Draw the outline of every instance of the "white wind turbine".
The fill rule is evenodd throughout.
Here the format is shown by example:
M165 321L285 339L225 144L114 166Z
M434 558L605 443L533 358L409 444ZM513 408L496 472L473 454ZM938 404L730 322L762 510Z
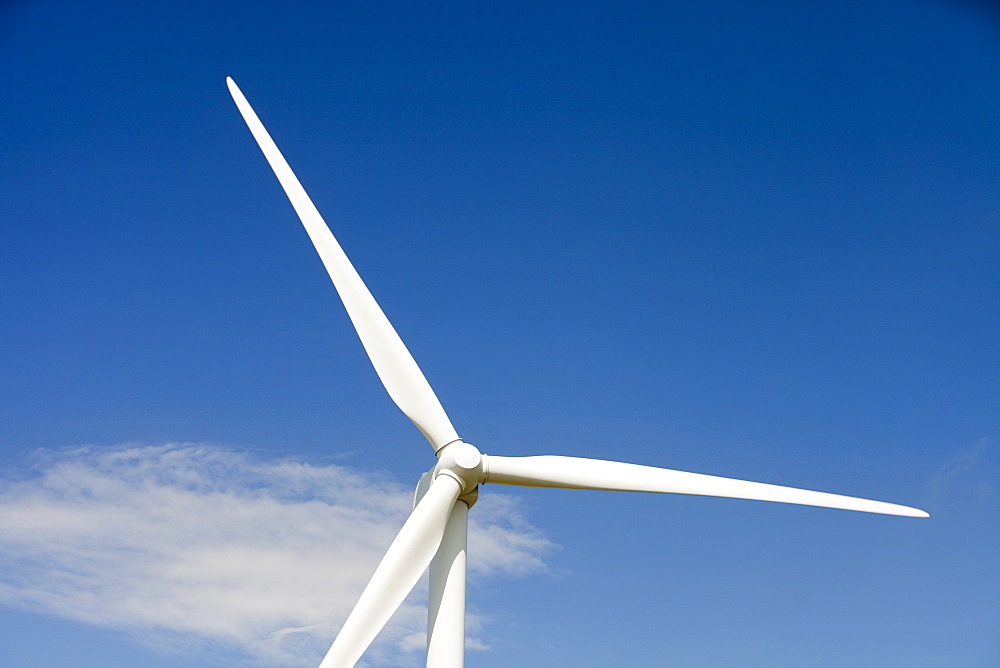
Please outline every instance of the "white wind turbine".
M907 506L826 493L624 463L562 456L507 457L485 454L461 440L425 377L339 245L263 125L233 80L226 78L231 95L309 235L340 296L377 373L393 401L429 441L439 461L419 479L413 511L390 546L319 668L343 668L356 663L426 570L430 566L427 638L427 666L463 666L464 660L467 513L476 500L480 483L522 486L683 494L762 500L913 517L927 517L929 513Z

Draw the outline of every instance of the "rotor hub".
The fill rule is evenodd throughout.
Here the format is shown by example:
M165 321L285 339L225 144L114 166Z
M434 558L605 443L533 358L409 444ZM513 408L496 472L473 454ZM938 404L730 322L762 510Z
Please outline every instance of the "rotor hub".
M484 455L473 445L460 441L455 441L441 449L438 454L439 460L433 471L433 476L450 475L462 484L464 494L471 493L481 481L484 468Z

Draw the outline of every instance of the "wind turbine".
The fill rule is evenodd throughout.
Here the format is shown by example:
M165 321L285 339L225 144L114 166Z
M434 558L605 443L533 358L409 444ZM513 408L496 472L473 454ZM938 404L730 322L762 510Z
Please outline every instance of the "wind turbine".
M415 508L395 538L319 668L353 667L426 570L430 567L427 638L427 666L455 667L464 665L467 523L468 511L476 501L480 484L698 495L770 501L914 517L929 517L925 511L895 504L773 485L617 462L561 456L505 457L485 454L460 438L417 364L363 282L257 116L231 77L226 80L234 101L298 215L329 274L370 359L389 396L430 442L438 461L434 467L421 476L415 496Z

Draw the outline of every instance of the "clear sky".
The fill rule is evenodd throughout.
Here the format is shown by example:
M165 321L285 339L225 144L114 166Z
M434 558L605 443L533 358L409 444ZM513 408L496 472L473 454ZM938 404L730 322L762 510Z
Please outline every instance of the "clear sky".
M13 667L316 665L404 516L418 475L433 465L432 450L382 390L310 243L225 89L227 74L241 86L431 382L461 436L488 454L598 457L874 498L927 509L927 521L723 499L544 490L484 489L470 540L470 666L610 666L996 666L1000 655L1000 12L981 2L413 3L65 2L20 0L0 6L0 661ZM420 588L372 649L370 664L419 665L422 613Z

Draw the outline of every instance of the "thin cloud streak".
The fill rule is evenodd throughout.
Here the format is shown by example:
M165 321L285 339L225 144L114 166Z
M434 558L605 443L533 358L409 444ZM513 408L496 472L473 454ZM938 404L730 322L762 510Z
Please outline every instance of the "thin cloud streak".
M209 445L172 444L113 448L86 448L44 453L34 476L27 479L0 481L0 604L128 632L151 644L169 636L174 647L181 637L198 652L214 645L237 651L256 662L284 665L313 665L327 648L410 509L412 491L395 482L339 466L317 466L289 460L271 461ZM470 541L475 541L476 559L470 566L473 577L510 577L545 571L544 555L552 544L519 513L516 499L502 495L484 495L470 528ZM424 589L418 590L403 604L370 654L381 665L414 663L425 630ZM473 637L472 647L486 645Z
M960 452L939 467L927 485L931 505L938 508L959 503L971 502L974 507L978 507L994 494L994 486L987 464L984 459L988 452L988 438L982 437L972 446Z

